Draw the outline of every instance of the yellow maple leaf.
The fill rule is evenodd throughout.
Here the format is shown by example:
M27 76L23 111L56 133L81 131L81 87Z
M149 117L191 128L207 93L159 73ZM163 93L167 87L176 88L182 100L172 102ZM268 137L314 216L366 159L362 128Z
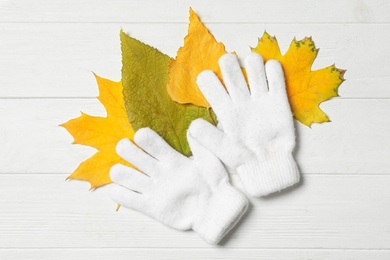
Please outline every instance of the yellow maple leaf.
M187 35L184 40L184 46L179 48L176 59L171 61L169 67L169 80L167 86L168 93L173 100L179 103L191 103L198 106L207 107L211 107L203 96L196 83L196 78L201 71L206 70L211 70L215 72L217 76L221 79L221 72L218 65L218 60L222 55L226 53L225 46L221 43L216 41L214 37L202 23L194 11L190 8L190 21Z
M285 74L287 91L289 100L294 117L303 124L309 126L313 123L329 122L327 115L318 107L320 103L333 97L338 96L338 87L344 80L343 76L346 71L337 68L333 65L317 70L311 72L311 67L318 53L318 49L316 49L314 43L311 38L305 38L299 41L295 39L291 42L290 46L285 55L281 54L277 40L265 32L258 42L258 45L251 50L263 56L264 60L275 59L281 62Z
M122 91L122 86L121 82L116 82L105 79L95 75L99 90L98 100L104 105L107 113L107 117L101 117L91 116L83 113L80 117L70 120L62 125L74 138L73 144L80 144L93 147L98 150L92 157L81 163L78 167L67 179L87 180L91 185L91 189L110 183L109 172L111 167L116 163L120 163L131 166L129 163L122 159L116 154L115 149L117 142L126 137L133 140L134 132L128 120L125 109Z

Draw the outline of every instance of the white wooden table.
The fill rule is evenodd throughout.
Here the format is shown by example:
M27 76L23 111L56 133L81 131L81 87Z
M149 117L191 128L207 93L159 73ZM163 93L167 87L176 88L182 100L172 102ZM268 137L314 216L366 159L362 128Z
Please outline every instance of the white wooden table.
M191 1L133 0L99 1L94 0L0 0L0 259L246 259L390 259L390 8L390 0L295 1L285 0L268 1L240 0ZM243 221L218 247L209 246L193 232L181 232L170 229L138 213L127 210L114 211L116 206L108 197L104 188L90 193L88 183L76 181L65 182L65 178L81 162L94 153L93 149L71 144L72 138L59 124L80 115L80 111L95 115L104 115L104 110L97 100L97 87L91 71L114 80L120 80L121 63L119 33L121 27L132 36L158 48L173 57L182 43L187 31L188 11L191 5L219 41L224 42L228 51L235 51L241 56L247 54L264 30L277 37L284 53L293 37L312 36L320 51L313 68L320 68L335 63L338 67L347 69L346 80L339 89L341 97L322 104L321 108L330 116L332 123L314 125L311 129L297 123L298 141L296 157L302 172L303 182L296 188L265 199L252 199L250 209Z

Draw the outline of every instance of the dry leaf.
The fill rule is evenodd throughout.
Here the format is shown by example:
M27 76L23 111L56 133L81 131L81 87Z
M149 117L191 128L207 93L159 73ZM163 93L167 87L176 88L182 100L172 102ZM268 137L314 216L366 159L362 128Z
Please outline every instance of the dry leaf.
M296 119L305 125L309 126L313 123L329 122L327 115L318 107L320 103L338 95L337 89L344 80L343 76L346 71L337 68L333 65L327 67L316 71L311 71L311 66L318 52L311 38L305 38L301 41L293 40L288 50L284 56L281 53L276 38L266 33L259 39L258 46L251 50L262 55L265 61L272 59L278 59L282 64L286 78L287 90L292 111ZM213 36L208 30L200 21L196 14L190 9L190 23L184 46L179 49L176 60L171 60L169 72L168 93L173 100L179 103L188 103L209 108L210 106L204 97L196 84L197 75L204 70L209 69L214 71L221 80L221 73L218 66L218 60L222 55L226 53L224 45L217 42Z
M88 115L83 113L80 117L71 120L61 125L74 137L74 144L80 144L93 147L98 150L92 157L81 163L77 169L67 178L71 179L84 180L90 182L92 189L110 183L109 173L111 166L117 163L121 163L130 166L131 165L119 157L115 152L115 148L118 141L126 137L132 139L135 134L127 118L123 98L121 82L114 82L95 75L99 89L99 100L104 106L107 113L107 117L97 117Z
M346 71L337 68L333 65L315 71L311 71L311 67L317 55L318 51L315 47L314 43L311 38L305 38L299 41L294 39L291 43L289 48L286 53L282 57L276 38L271 36L265 32L258 42L258 45L251 50L258 53L263 56L264 60L275 59L281 62L285 73L288 97L294 117L303 124L309 126L313 123L329 122L327 115L318 107L320 103L338 95L337 89L344 80L343 76Z
M170 145L178 151L188 156L191 152L186 137L187 128L194 119L201 118L215 124L215 115L206 108L187 104L188 105L179 104L171 100L167 92L168 70L170 57L162 53L156 49L141 42L121 32L122 58L122 78L124 99L128 117L131 124L135 130L145 127L151 128L164 138Z
M178 50L176 60L172 60L169 67L169 81L167 86L168 92L173 101L184 104L189 103L199 106L206 107L211 107L203 96L196 83L196 78L201 71L206 70L211 70L215 72L217 76L221 79L221 72L218 65L218 60L222 55L226 53L225 46L221 43L216 41L214 37L202 23L199 18L191 8L190 11L190 22L187 35L184 40L184 46Z

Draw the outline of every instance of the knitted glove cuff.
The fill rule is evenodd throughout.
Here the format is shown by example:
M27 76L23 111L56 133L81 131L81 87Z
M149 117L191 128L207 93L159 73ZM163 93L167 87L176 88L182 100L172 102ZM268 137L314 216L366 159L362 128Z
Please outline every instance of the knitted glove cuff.
M213 244L218 244L223 237L232 229L244 214L246 211L248 206L248 202L245 196L227 182L222 182L217 188L212 191L213 193L211 197L204 206L200 208L193 225L192 229L196 232L207 242Z
M279 151L280 152L269 153L259 158L255 161L250 162L238 167L237 172L240 177L242 184L250 195L256 197L261 197L283 189L293 185L299 182L300 177L298 168L292 155L291 152Z

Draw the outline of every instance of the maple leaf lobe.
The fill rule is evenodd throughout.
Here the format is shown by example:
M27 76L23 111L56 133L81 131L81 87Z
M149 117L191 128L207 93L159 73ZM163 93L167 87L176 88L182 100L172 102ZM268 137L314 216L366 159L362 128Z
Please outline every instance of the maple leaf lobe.
M283 55L280 52L279 46L276 37L271 36L265 32L258 42L258 44L255 48L251 48L253 52L256 52L263 56L265 62L271 59L275 59L281 62L285 74L286 82L286 86L289 100L294 117L304 125L309 126L313 123L329 122L329 119L323 111L319 108L319 104L333 97L338 96L338 88L344 80L343 76L345 71L337 68L333 65L322 69L312 71L311 67L319 51L316 47L310 36L300 40L293 39L287 52Z
M115 148L118 141L126 137L132 139L135 134L127 118L123 102L122 90L122 86L121 82L115 82L100 77L94 74L98 84L99 92L98 100L104 105L108 117L91 116L82 112L80 117L72 119L65 123L61 124L74 138L73 144L79 144L89 146L98 150L95 154L80 164L76 169L67 179L87 180L91 185L91 190L112 182L109 177L110 167L117 163L121 163L130 166L130 164L119 157L116 153Z
M184 40L184 45L178 50L176 59L172 60L169 65L169 79L167 89L170 96L176 102L184 104L190 103L195 105L209 108L210 106L197 86L196 81L198 74L205 70L212 70L222 80L222 76L218 64L218 60L222 55L226 53L225 47L221 42L217 42L215 38L203 24L194 11L190 8L190 22L188 28L188 33Z

